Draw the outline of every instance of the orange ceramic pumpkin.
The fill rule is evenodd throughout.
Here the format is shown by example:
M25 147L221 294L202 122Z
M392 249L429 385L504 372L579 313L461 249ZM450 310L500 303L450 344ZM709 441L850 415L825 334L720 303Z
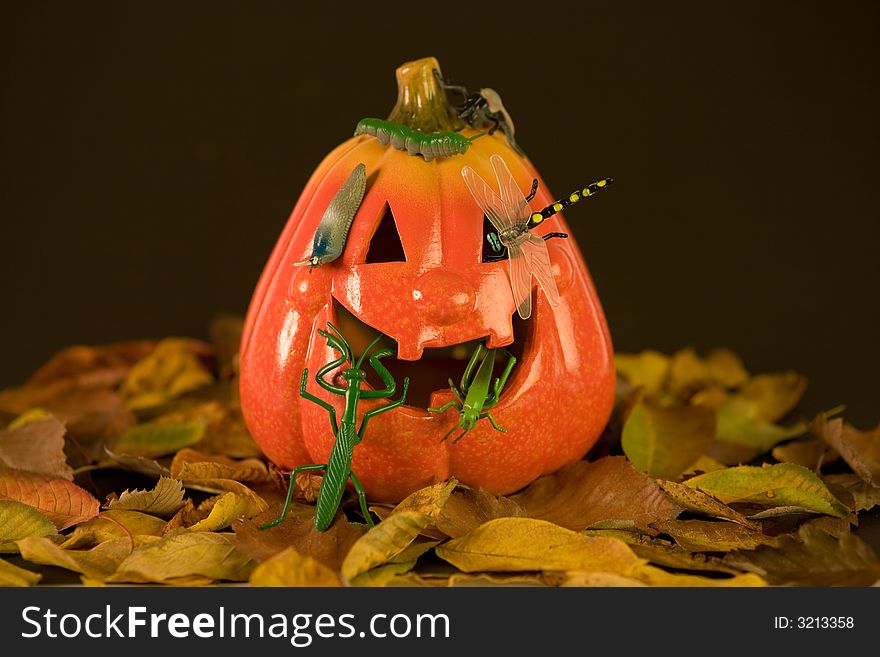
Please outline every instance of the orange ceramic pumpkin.
M506 262L482 262L484 216L460 176L465 164L491 182L490 155L501 154L523 191L539 176L528 160L515 153L500 132L474 140L467 153L427 162L364 135L352 138L332 151L313 173L271 255L251 301L241 348L241 402L247 425L266 455L282 468L325 462L334 440L326 410L299 397L299 383L305 366L313 373L336 357L316 331L332 322L359 346L378 330L397 343L397 358L385 360L398 385L405 374L413 379L406 405L374 418L354 453L353 468L372 500L396 501L419 488L450 477L497 494L512 493L540 476L581 458L597 439L607 421L614 399L612 348L603 313L584 262L573 238L547 241L560 298L559 306L550 306L540 288L533 289L533 313L528 321L517 318ZM441 414L427 412L452 398L446 379L460 379L469 354L463 344L485 339L488 348L506 346L520 358L492 414L507 433L495 431L487 420L481 421L458 443L439 441L459 419L454 409ZM437 62L430 58L402 66L397 72L400 94L390 120L427 132L459 129L466 137L477 133L462 126L432 74ZM309 257L316 228L333 196L359 162L366 164L367 188L348 235L344 252L336 261L314 268L293 266ZM554 200L542 182L531 207L542 208ZM342 411L342 401L309 382L309 390ZM556 214L541 231L566 231L565 219ZM359 413L386 402L362 400Z

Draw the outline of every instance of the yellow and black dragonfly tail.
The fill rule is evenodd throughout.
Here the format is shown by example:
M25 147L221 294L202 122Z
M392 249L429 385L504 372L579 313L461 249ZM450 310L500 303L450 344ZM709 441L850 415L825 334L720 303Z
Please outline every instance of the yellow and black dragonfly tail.
M576 190L571 193L565 198L558 200L539 211L531 214L529 219L528 228L530 229L564 209L588 197L593 195L613 182L613 178L605 178L592 183L581 189Z

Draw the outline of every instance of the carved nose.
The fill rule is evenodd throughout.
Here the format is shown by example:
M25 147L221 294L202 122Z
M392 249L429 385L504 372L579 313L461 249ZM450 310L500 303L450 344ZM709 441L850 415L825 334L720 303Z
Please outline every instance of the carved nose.
M457 322L468 316L475 309L476 294L472 285L460 275L440 269L434 269L423 274L417 279L413 292L413 299L420 315L424 320L439 326L446 326Z

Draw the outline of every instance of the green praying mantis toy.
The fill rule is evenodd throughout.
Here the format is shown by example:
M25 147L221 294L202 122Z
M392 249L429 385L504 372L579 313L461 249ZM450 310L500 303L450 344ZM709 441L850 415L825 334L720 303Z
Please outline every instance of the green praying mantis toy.
M439 442L445 441L458 427L464 430L451 442L456 443L461 439L482 419L488 419L495 430L503 432L507 431L498 425L489 410L498 403L499 397L516 362L516 358L508 353L509 359L500 377L496 378L490 389L491 379L495 363L496 349L489 349L479 344L470 359L461 379L461 390L459 390L449 378L449 385L456 398L437 408L427 408L431 412L441 413L454 406L460 413L459 421Z
M337 512L349 478L357 493L361 510L369 527L374 525L367 506L364 488L355 473L351 470L354 447L362 441L370 419L377 415L403 405L409 384L409 377L403 378L403 390L400 399L365 412L359 428L356 417L358 402L362 399L388 399L396 393L396 382L380 360L392 354L393 350L389 348L381 349L369 357L369 363L386 387L379 390L362 390L361 386L366 378L366 373L361 367L363 360L382 336L377 337L366 349L355 364L350 345L337 328L328 322L327 326L333 333L318 329L318 333L326 339L329 346L341 354L338 358L320 368L314 377L317 384L329 392L344 397L345 406L341 421L337 423L336 410L331 404L306 391L308 368L304 369L300 386L300 396L320 406L328 411L335 440L327 463L302 465L292 471L286 499L280 515L277 519L262 525L260 529L266 529L280 524L287 516L294 491L296 476L302 472L325 471L317 498L314 522L317 531L324 531L330 526ZM340 371L346 386L334 385L323 378L329 373L347 362L352 365Z

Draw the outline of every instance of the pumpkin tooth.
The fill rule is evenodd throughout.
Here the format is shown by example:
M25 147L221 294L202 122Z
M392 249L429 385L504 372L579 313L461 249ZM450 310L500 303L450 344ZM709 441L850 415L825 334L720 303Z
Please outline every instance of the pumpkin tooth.
M511 326L510 328L510 333L505 333L491 332L486 341L486 347L490 349L495 349L511 345L514 340L514 335Z
M414 342L398 343L398 347L397 358L401 360L413 361L422 359L423 349L421 345L413 341Z

